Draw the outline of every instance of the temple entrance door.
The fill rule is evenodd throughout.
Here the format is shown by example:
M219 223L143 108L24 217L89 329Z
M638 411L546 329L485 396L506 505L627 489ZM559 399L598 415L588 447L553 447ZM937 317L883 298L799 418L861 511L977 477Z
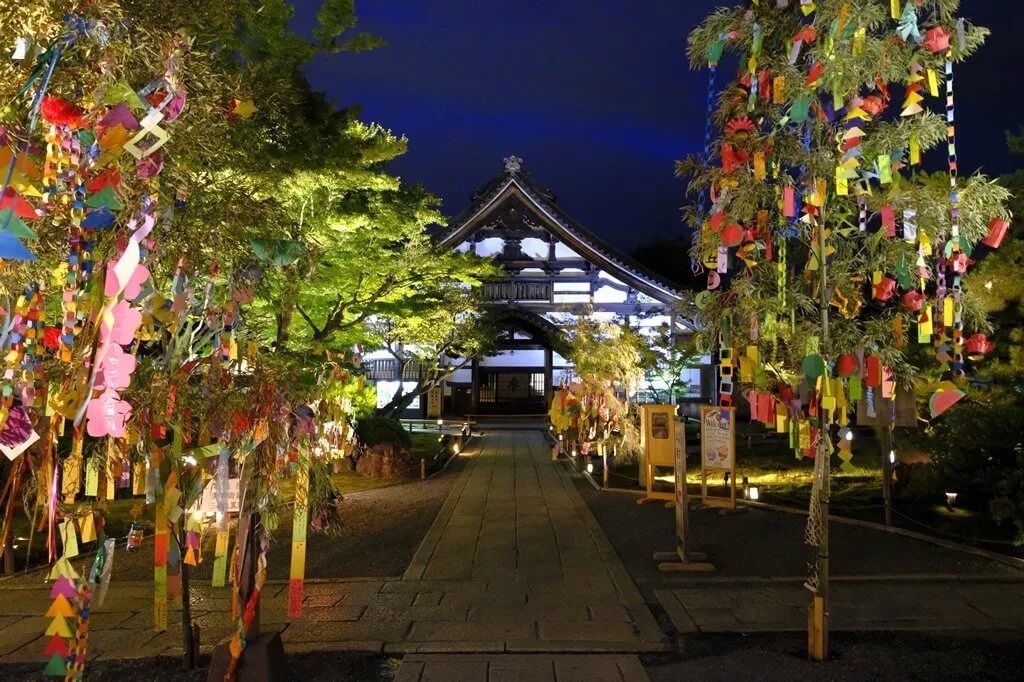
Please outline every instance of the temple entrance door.
M545 398L546 376L545 369L541 368L480 368L479 387L479 414L506 415L544 414L548 411Z

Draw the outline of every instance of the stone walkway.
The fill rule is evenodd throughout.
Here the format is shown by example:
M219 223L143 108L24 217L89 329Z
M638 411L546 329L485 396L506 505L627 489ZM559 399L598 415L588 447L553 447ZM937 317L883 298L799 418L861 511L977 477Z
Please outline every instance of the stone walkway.
M1024 583L1017 579L976 581L966 580L911 580L897 579L871 581L839 581L832 584L831 628L835 631L865 631L892 630L937 632L1024 631ZM655 590L655 594L679 633L768 632L806 631L809 593L800 582L747 582L709 581L684 588Z
M477 658L460 662L494 679L522 676L514 670L546 671L558 679L643 679L636 656L558 658L526 655L561 652L627 654L667 649L664 636L562 464L552 462L541 433L508 431L487 435L466 453L468 462L403 577L307 582L303 618L291 621L286 618L287 584L269 581L260 604L263 629L282 628L286 651L297 653L313 650L342 650L397 654L477 654ZM170 632L157 634L148 629L152 619L151 584L111 584L107 605L93 610L90 634L90 656L94 659L180 655L180 613L170 613ZM49 587L6 587L0 584L0 661L42 660ZM192 609L202 629L202 650L207 651L231 631L228 590L196 584ZM431 679L435 663L442 670L456 662L421 655L402 667L403 679Z

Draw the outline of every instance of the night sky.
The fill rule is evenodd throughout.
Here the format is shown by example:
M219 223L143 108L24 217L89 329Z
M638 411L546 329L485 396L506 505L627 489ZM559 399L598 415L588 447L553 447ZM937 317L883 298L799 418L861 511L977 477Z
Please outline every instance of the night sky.
M470 193L498 172L505 155L519 155L537 180L554 190L561 206L587 226L626 251L656 235L677 236L683 229L678 208L685 203L682 184L673 176L673 162L703 146L707 71L690 72L684 55L685 36L713 7L729 3L724 0L649 0L642 2L578 0L358 0L359 28L388 40L388 47L367 53L319 57L306 71L314 86L342 106L358 102L364 109L363 118L410 137L410 151L390 166L393 173L442 197L444 214L455 215L465 207ZM1022 166L1006 153L1005 131L1024 125L1020 104L1021 64L1024 59L1024 7L1012 0L964 0L961 15L994 31L984 50L957 70L958 149L962 174L980 167L992 175ZM319 0L297 0L296 28L306 33L312 25Z

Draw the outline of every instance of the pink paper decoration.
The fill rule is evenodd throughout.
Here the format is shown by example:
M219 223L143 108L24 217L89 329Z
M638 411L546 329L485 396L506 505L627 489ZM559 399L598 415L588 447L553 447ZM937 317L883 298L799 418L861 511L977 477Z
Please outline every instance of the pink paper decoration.
M122 345L127 345L133 342L136 332L142 321L142 316L140 312L132 307L127 301L121 300L112 308L113 324L108 333L106 325L101 326L101 340L105 342L111 342Z
M95 387L100 390L119 389L126 389L130 384L131 376L137 365L136 358L132 355L124 352L120 345L111 344L101 368L98 372Z
M130 404L120 399L115 390L109 388L98 397L90 400L86 411L88 435L97 438L108 436L119 438L125 436L125 425L132 412L132 408Z

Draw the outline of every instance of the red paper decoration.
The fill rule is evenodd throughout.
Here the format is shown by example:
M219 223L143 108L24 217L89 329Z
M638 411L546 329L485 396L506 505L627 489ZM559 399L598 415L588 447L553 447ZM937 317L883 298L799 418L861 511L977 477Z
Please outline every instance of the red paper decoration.
M85 113L82 108L65 99L57 97L45 96L40 108L40 113L46 121L54 125L65 125L73 127L77 127Z
M986 334L976 333L966 339L964 345L969 354L976 355L983 355L992 350L996 346L987 340Z
M984 238L983 243L991 248L999 248L1005 237L1009 226L1009 222L1005 220L997 218L993 218L989 224L988 235Z

